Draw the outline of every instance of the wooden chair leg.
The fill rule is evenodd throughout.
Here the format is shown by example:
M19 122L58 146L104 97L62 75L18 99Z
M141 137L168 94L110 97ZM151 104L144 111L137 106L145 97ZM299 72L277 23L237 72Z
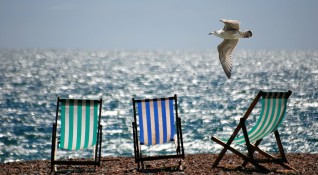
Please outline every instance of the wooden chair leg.
M230 145L233 141L236 136L240 130L242 126L239 124L234 131L227 143L223 150L222 150L217 158L214 163L212 167L217 167L217 166L224 155L229 147L230 147ZM246 120L249 116L256 105L261 97L262 93L262 91L259 91L257 95L251 104L243 117L243 120ZM218 139L214 137L212 137L212 140L217 142Z
M250 143L246 127L245 122L243 118L241 118L241 122L240 120L242 127L243 133L245 138L247 150L248 150L248 155L249 159L245 160L244 161L243 165L248 163L245 161L248 161L258 168L262 171L267 172L271 172L268 169L261 165L257 162L255 160L253 155L255 151L255 148L257 147L253 147Z
M252 148L252 154L253 152L253 155L256 150L256 146L257 148L260 143L261 143L262 139L261 139L257 141ZM242 167L245 167L248 163L249 162L245 160L242 165Z
M137 165L137 169L140 170L140 162L138 160Z
M224 155L227 150L229 150L238 156L252 164L256 167L265 172L271 172L268 169L254 161L251 161L251 159L249 157L242 153L230 146L226 146L228 145L217 138L216 137L212 137L213 141L214 141L223 146L225 148L221 151L225 151L223 155ZM218 163L219 163L223 156L220 154L223 152L221 152L218 157L215 161L213 165L213 168L217 167Z
M248 152L248 157L253 161L254 161L253 152L254 152L251 146L248 135L244 119L242 118L241 117L240 123L241 123L244 136L246 144L246 145Z
M230 146L236 136L240 130L242 126L240 125L242 124L239 124L234 131L231 136L227 143L224 145L223 142L216 138L217 137L212 136L211 140L212 140L220 144L224 147L222 151L219 154L217 158L212 166L213 168L217 167L219 163L223 157L226 152L229 147L230 149Z
M280 136L277 130L274 132L275 135L279 150L281 157L284 162L288 162L287 161L283 148L281 141Z
M217 167L222 158L226 152L227 150L227 148L224 148L219 154L217 158L212 166L213 168Z

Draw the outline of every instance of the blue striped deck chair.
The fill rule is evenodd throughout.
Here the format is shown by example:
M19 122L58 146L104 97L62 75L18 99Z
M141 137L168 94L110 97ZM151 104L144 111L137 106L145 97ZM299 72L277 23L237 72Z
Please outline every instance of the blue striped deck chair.
M140 169L140 164L143 170L144 168L144 161L149 161L153 160L164 159L177 158L184 159L184 152L182 135L181 124L181 120L178 116L177 101L177 94L172 97L151 99L136 100L133 98L134 123L132 123L133 131L134 147L135 161L138 165L138 169ZM169 143L170 142L174 142L176 147L176 153L167 155L143 156L142 152L141 145L146 145L150 146L153 145Z
M51 164L51 171L56 171L56 165L94 165L95 167L100 165L101 150L102 134L102 127L100 123L101 117L102 103L102 99L98 100L69 99L62 99L58 98L57 103L55 123L53 124L52 139ZM83 149L87 149L92 150L93 154L93 159L87 159L79 158L68 160L70 159L56 160L56 154L58 154L58 150L78 151Z
M271 171L261 164L266 163L276 163L289 170L296 170L289 166L285 155L279 134L278 129L282 122L285 116L287 105L287 101L290 96L292 92L291 91L285 92L267 92L259 91L259 92L245 114L240 120L238 125L229 139L219 138L212 136L212 140L217 143L224 147L218 156L213 165L213 167L217 167L227 150L229 150L235 154L241 157L244 161L241 167L245 167L249 163L253 164L257 168L262 171L269 172ZM278 156L274 156L260 149L259 145L265 136L266 137L272 133L274 133L279 151ZM248 130L246 126L246 122L252 111L256 105L260 101L262 106L260 114L255 123L252 127ZM245 144L247 149L247 154L244 154L239 151L231 146L231 144ZM256 159L254 152L255 153L259 153L258 157L260 156L263 158Z

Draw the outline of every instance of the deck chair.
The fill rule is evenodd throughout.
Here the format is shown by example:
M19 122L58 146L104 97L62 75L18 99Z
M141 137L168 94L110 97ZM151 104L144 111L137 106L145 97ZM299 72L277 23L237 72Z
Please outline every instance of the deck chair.
M227 150L231 151L235 154L241 157L244 161L241 167L245 167L247 163L251 163L262 171L269 172L269 170L264 166L260 163L274 163L278 164L287 169L292 170L296 170L289 166L285 155L279 134L278 129L282 122L284 118L287 105L287 101L290 96L292 92L291 91L285 92L267 92L259 91L259 92L245 114L240 120L238 125L229 139L219 138L212 136L212 140L217 143L224 147L218 156L213 165L213 167L217 167ZM272 133L274 133L276 140L279 152L279 156L276 157L262 150L258 147L264 137L265 137ZM255 124L249 131L246 127L246 122L249 116L256 105L261 98L262 109L260 115ZM247 149L247 155L242 153L236 149L231 146L231 144L245 144ZM256 151L265 158L259 159L253 158ZM242 132L244 134L237 135Z
M100 123L101 117L102 99L98 100L69 99L62 99L58 98L57 100L56 117L55 122L53 125L52 138L51 161L51 170L52 172L56 170L56 165L94 165L94 168L100 165L101 152L102 132L102 127ZM93 159L69 159L57 160L56 155L58 154L58 150L67 150L72 152L82 150L84 149L91 149L93 152Z
M178 158L183 159L185 158L184 152L182 135L181 124L181 120L178 116L177 101L177 95L172 96L174 97L151 99L136 100L133 98L132 100L133 104L134 118L134 122L132 122L133 131L134 147L135 161L138 165L138 169L140 169L140 164L142 169L144 169L144 161L148 161L162 159ZM171 155L143 156L142 152L141 145L146 145L150 146L152 145L168 143L169 142L174 142L176 147L176 153ZM138 115L138 121L136 120Z

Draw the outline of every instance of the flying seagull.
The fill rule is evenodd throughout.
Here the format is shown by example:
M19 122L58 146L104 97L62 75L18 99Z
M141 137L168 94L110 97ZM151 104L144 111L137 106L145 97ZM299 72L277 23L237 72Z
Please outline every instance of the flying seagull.
M232 62L231 55L240 38L248 38L252 36L252 32L250 30L246 31L240 31L240 22L237 20L226 20L222 19L224 20L219 20L224 23L224 28L220 30L219 30L209 33L209 35L214 35L224 39L222 43L218 45L219 58L224 71L227 77L230 79L231 75L232 66Z

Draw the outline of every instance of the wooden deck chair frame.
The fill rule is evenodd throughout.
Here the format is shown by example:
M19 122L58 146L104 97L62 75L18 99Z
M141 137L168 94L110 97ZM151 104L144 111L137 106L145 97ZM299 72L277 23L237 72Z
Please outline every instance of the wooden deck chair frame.
M157 160L162 159L166 159L177 158L184 159L185 157L184 153L183 142L181 124L181 120L178 116L178 114L177 95L172 96L174 97L161 98L149 99L138 100L132 99L133 104L134 118L134 122L132 122L133 131L134 147L135 161L138 165L138 171L140 168L144 169L144 162L147 161ZM174 141L176 145L176 154L167 155L149 156L145 156L143 157L141 148L140 137L140 130L138 130L138 128L140 129L139 121L137 124L137 114L139 120L139 111L137 112L136 106L139 103L154 101L158 102L159 101L163 101L165 100L173 101L174 105L173 106L174 114L175 130L176 140L174 140Z
M258 147L262 140L262 138L258 139L254 144L251 143L247 128L245 123L254 108L260 99L266 95L273 96L285 96L282 98L286 99L286 104L288 99L292 92L291 91L285 92L266 92L260 91L255 98L245 114L240 120L238 125L231 136L227 141L227 142L223 140L216 137L212 136L212 140L217 143L224 147L219 154L212 167L214 168L217 167L227 150L229 150L240 157L244 160L242 167L245 167L249 163L253 164L256 167L265 172L271 172L264 166L260 163L274 163L278 164L287 169L297 171L297 170L289 166L287 161L281 141L279 133L277 129L279 125L270 133L274 133L276 140L279 152L279 156L276 157L262 150ZM244 138L247 150L247 155L242 153L231 146L231 145L237 136L240 131L242 130ZM260 155L266 157L262 159L258 159L254 158L254 153L257 151ZM283 118L286 112L283 112L281 117L283 121ZM280 120L279 124L282 122ZM264 136L265 137L268 135Z
M60 99L58 96L57 103L56 114L55 123L53 123L52 139L51 156L51 172L55 172L56 165L93 165L95 169L96 166L100 166L101 153L102 133L102 125L100 124L101 120L102 100L102 99L98 100L94 100L74 99ZM95 117L97 112L97 126L96 131L97 129L96 138L96 144L92 146L93 148L93 160L86 160L82 159L76 160L56 160L56 158L57 150L62 148L59 148L60 140L57 140L62 136L58 135L57 136L58 128L58 119L60 118L61 121L61 111L60 107L63 106L60 104L66 101L76 101L76 103L81 103L83 104L87 102L92 103L97 106L94 112L95 112L94 117ZM80 147L83 148L82 144Z

